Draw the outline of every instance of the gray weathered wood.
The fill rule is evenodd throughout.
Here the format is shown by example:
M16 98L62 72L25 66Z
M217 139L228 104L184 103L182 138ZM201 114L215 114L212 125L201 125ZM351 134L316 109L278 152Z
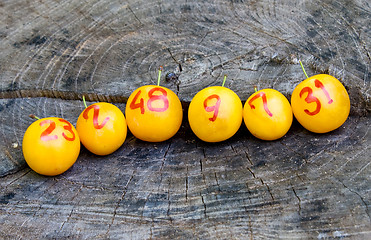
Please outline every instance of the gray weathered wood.
M16 0L0 2L0 186L0 239L32 238L115 239L279 239L297 238L302 239L371 239L370 118L371 105L370 96L370 43L370 2L361 0L355 1L212 1L76 1L31 1ZM179 132L174 138L162 143L146 143L138 140L130 134L122 147L110 156L97 157L83 149L76 164L67 172L57 177L44 177L36 174L27 167L22 155L21 144L24 132L32 120L27 117L30 113L40 116L61 116L74 124L83 108L81 96L86 95L89 101L112 101L124 111L127 98L139 86L157 83L157 69L161 64L165 69L161 84L177 93L184 106L185 119ZM220 85L224 74L228 75L226 86L235 91L244 102L253 91L253 86L276 89L289 97L296 84L305 79L299 64L299 58L304 62L308 74L328 73L338 78L348 90L351 100L351 116L343 126L334 132L322 135L309 133L296 122L286 136L278 141L266 142L253 138L243 125L233 138L222 143L210 144L199 141L191 131L186 120L187 106L194 95L203 88L212 85ZM170 71L179 74L179 83L166 81L164 75Z

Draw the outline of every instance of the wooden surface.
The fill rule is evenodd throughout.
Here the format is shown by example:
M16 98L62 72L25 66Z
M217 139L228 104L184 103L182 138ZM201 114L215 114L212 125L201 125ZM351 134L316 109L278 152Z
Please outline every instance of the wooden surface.
M209 1L76 1L28 1L0 1L0 137L0 239L65 239L226 239L371 239L371 178L370 87L371 5L367 0L349 1ZM286 136L278 141L266 142L253 138L243 124L234 137L222 143L208 144L196 139L186 120L175 137L163 143L146 143L138 140L130 134L122 147L112 155L98 158L83 148L76 164L68 172L56 177L42 177L28 168L23 158L21 147L24 131L33 121L26 116L32 113L41 117L58 116L75 123L83 107L81 98L84 94L89 101L112 101L124 111L127 98L138 86L156 83L158 66L165 66L162 84L177 93L184 106L185 121L188 103L196 93L204 87L221 84L224 74L228 75L226 86L235 91L244 102L252 92L254 84L261 88L274 88L289 97L294 87L305 78L298 62L299 58L304 62L308 74L328 73L339 79L348 90L351 100L351 116L342 127L328 134L312 134L295 122ZM179 82L164 80L167 72L176 72L179 76Z

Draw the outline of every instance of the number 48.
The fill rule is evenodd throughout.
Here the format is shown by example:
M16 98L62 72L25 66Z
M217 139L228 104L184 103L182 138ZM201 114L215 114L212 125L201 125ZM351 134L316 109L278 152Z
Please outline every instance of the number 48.
M154 87L148 92L148 96L149 98L147 102L147 107L149 111L158 112L162 112L166 111L169 107L169 101L167 97L167 93L165 89L158 87ZM141 90L139 90L134 97L131 103L130 104L130 108L133 110L139 107L141 111L141 115L145 113L144 103L144 99L140 98L139 102L137 102L139 97L141 93ZM164 105L163 107L156 107L152 106L152 103L157 100L163 101ZM162 94L160 95L154 95L155 92L159 92Z

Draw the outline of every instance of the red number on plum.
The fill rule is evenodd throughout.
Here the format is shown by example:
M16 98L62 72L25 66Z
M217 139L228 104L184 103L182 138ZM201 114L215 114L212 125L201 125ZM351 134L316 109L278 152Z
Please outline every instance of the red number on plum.
M210 121L214 122L216 119L218 115L220 105L221 101L220 97L218 95L214 94L212 95L211 95L204 100L204 107L207 112L214 112L212 118L209 118ZM210 99L216 99L216 101L215 105L211 106L208 106L207 104Z

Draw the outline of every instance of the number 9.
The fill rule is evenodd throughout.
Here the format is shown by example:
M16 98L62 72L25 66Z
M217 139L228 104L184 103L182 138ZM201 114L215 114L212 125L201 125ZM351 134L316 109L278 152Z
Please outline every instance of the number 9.
M188 111L188 120L191 128L197 137L206 142L218 142L223 141L233 136L237 132L241 125L242 121L242 104L240 98L231 90L227 88L219 86L212 86L214 87L209 87L202 90L195 95L190 104Z

